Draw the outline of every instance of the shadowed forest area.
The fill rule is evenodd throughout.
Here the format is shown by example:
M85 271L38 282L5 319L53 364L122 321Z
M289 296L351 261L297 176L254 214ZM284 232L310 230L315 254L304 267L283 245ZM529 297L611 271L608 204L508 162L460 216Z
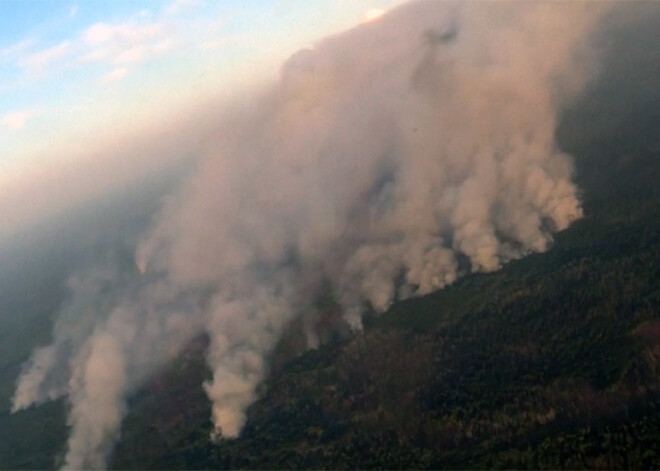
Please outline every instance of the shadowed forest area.
M119 442L109 463L113 469L343 468L598 468L660 468L660 259L660 60L656 27L660 17L653 9L636 28L622 27L601 41L602 69L598 78L561 116L556 134L561 148L574 156L577 183L581 190L585 217L556 236L552 249L510 263L495 273L467 275L449 287L433 294L395 303L383 316L366 316L364 332L338 338L316 349L292 356L282 344L259 398L248 410L248 420L240 438L211 443L211 407L200 385L210 375L204 361L207 339L199 337L179 358L131 399ZM60 464L66 435L64 405L60 400L12 417L2 411L0 430L14 430L0 454L0 468L54 467ZM337 309L332 298L322 300L327 309Z
M210 445L210 407L197 387L207 374L203 364L203 341L136 397L111 464L118 468L660 468L660 311L660 95L660 57L656 56L658 11L654 11L633 29L624 25L601 40L602 69L599 78L561 117L556 136L562 149L574 155L577 181L582 193L585 217L557 236L552 250L510 263L496 273L471 275L432 295L396 303L384 316L366 318L364 332L305 353L283 364L264 384L262 398L250 408L247 425L240 438Z

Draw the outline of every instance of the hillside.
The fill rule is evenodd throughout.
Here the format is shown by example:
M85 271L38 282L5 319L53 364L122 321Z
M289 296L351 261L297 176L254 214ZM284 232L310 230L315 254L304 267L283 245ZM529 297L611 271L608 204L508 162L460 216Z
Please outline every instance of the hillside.
M654 181L660 176L651 153L633 160L616 162L609 190L623 202L630 198L647 201L646 208L630 208L626 204L597 211L596 203L585 219L561 235L552 251L513 263L498 273L472 276L437 294L396 304L386 315L369 320L365 332L343 343L326 346L291 361L266 383L264 397L251 408L247 427L240 439L208 445L209 407L197 387L204 377L201 354L180 361L157 390L136 399L115 456L114 467L183 468L242 468L505 467L555 468L560 467L659 468L660 456L654 446L660 438L660 385L658 381L660 364L660 214ZM642 177L648 185L624 185L638 181ZM646 158L647 168L638 170Z
M599 80L569 109L564 110L557 133L560 146L575 156L577 181L583 192L585 217L558 235L551 250L510 263L496 273L470 275L436 294L397 303L381 317L367 317L364 332L300 355L277 368L263 386L261 399L250 408L247 425L240 438L210 444L210 407L198 387L208 373L203 366L203 340L135 397L111 465L115 468L524 468L660 468L660 407L660 159L660 60L647 51L619 44L657 44L652 15L634 30L616 31L602 47L604 69ZM633 41L616 35L636 35Z
M573 156L585 217L556 235L552 249L509 263L495 273L467 275L438 293L394 303L385 314L366 316L364 332L348 335L344 328L316 350L303 351L294 331L281 342L271 362L271 372L259 389L259 400L248 409L248 422L239 438L211 442L211 404L200 385L212 375L204 361L209 339L200 335L180 357L133 395L109 466L114 469L447 468L572 468L660 468L660 253L660 65L659 8L649 5L647 16L633 27L624 24L602 39L599 78L559 116L556 133L559 146ZM0 355L0 469L48 469L62 466L68 429L65 399L9 414L9 406L16 378L33 345L46 343L55 311L65 296L62 280L68 269L66 253L53 258L50 271L36 265L25 272L25 292L13 288L21 283L8 275L0 281L13 296L1 300L8 310L32 312L0 332L4 355ZM317 302L330 312L339 308L330 295ZM49 300L45 303L27 303L26 299Z

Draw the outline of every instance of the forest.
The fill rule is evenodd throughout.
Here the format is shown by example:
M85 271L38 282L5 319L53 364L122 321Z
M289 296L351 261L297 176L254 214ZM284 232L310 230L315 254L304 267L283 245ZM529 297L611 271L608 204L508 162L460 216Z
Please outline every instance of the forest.
M660 218L660 83L648 79L643 87L629 77L633 72L641 77L660 77L660 63L638 48L615 52L604 46L605 78L593 84L577 102L563 111L556 134L560 147L574 156L578 186L582 189L585 217L557 235L551 250L512 262L496 273L468 275L438 293L395 303L386 314L366 316L364 331L350 336L340 335L318 349L295 355L283 344L273 360L272 373L261 389L261 399L250 407L247 424L240 438L210 443L210 406L196 387L208 374L203 364L204 339L200 339L170 369L135 396L111 465L115 468L194 469L263 468L407 468L660 469ZM649 27L638 29L639 41L653 43ZM330 295L319 301L328 309L336 308Z
M660 199L660 59L641 48L616 49L616 31L602 50L604 70L583 96L562 111L555 134L560 148L574 157L576 182L580 190L585 216L557 235L550 250L507 263L499 272L468 274L447 288L429 295L396 302L382 315L367 314L361 333L340 332L316 349L305 351L291 339L282 341L272 359L270 374L259 389L259 399L249 408L247 424L239 438L211 441L211 407L200 385L210 376L204 360L208 339L199 336L180 357L131 398L119 441L109 462L112 469L381 469L421 468L442 469L656 469L660 468ZM0 468L55 468L61 464L66 438L66 403L62 400L30 409L21 415L0 414L0 432L13 430L0 445ZM627 34L638 35L630 44L657 44L656 18L649 18L647 25ZM339 308L330 294L319 299L319 305L330 311Z

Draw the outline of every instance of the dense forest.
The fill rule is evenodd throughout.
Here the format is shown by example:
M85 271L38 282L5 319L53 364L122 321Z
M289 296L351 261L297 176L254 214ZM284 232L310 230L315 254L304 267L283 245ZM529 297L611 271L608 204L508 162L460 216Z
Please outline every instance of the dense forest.
M660 468L660 312L660 210L658 148L634 149L634 159L626 150L611 146L611 155L593 155L609 162L595 183L610 195L589 201L586 218L558 237L553 250L512 263L499 272L466 277L445 290L429 296L397 303L384 316L367 318L365 332L309 352L288 362L266 382L262 399L251 407L247 426L239 439L210 444L210 408L198 386L206 374L203 364L203 340L136 398L114 457L115 468L543 468Z
M581 189L585 217L558 235L550 251L511 262L495 273L467 275L446 289L427 296L396 302L386 314L366 316L364 331L348 335L342 332L317 349L303 352L283 342L273 360L272 372L260 389L260 399L249 408L247 425L239 438L211 441L210 405L200 385L209 375L204 362L207 339L199 337L175 362L132 397L119 442L111 459L112 469L343 468L599 468L660 468L660 199L660 62L655 49L623 48L620 44L657 44L657 14L635 30L616 31L602 44L603 72L581 98L562 111L556 135L561 148L574 156L577 183ZM0 418L0 426L19 431L0 450L0 468L57 467L66 438L63 401L28 410L25 415ZM332 298L318 300L328 309L336 308ZM618 41L622 34L636 35L635 40Z
M616 31L602 44L603 74L576 103L563 111L556 135L561 148L575 156L577 181L583 192L585 218L558 234L551 250L512 262L496 273L469 275L436 294L395 303L383 316L367 316L363 333L337 338L316 350L274 362L272 375L263 385L261 399L250 408L246 427L240 438L210 443L210 408L198 386L207 374L203 363L204 339L199 339L179 361L135 397L112 462L114 468L650 468L660 468L660 304L660 108L660 61L645 49L614 50L629 39L621 35L637 35L633 44L658 43L651 19L634 31ZM333 299L320 300L331 310Z

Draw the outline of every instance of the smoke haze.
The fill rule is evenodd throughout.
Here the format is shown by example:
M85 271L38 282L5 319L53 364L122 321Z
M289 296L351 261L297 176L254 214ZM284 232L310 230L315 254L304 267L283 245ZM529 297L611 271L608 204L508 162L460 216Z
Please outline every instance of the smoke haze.
M513 258L548 249L554 231L562 230L582 215L569 157L559 151L554 139L557 112L578 93L594 71L587 40L606 7L593 3L450 3L424 0L407 4L355 29L320 41L314 48L298 52L284 64L279 82L229 103L215 119L214 137L196 171L177 194L170 196L137 247L134 266L109 262L70 279L70 296L55 327L52 344L36 350L18 381L12 410L67 395L71 405L69 420L71 431L64 467L75 469L103 467L120 428L128 394L202 331L211 338L207 359L213 378L203 386L211 401L216 431L226 437L238 436L245 421L245 409L256 399L256 388L268 370L268 358L287 326L298 318L305 327L310 347L318 344L320 309L315 301L328 290L341 306L345 324L357 329L365 306L382 313L396 299L437 291L468 271L492 271Z

